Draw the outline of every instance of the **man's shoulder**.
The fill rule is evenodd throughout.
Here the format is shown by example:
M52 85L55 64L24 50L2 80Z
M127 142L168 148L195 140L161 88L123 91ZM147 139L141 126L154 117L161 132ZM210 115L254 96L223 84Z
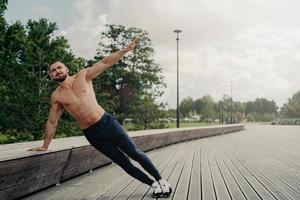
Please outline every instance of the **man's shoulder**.
M82 69L73 75L72 76L73 78L77 78L78 77L83 76L87 73L87 69L85 68L83 69Z
M84 68L80 70L74 75L81 74L85 74L86 73L88 69L86 68Z
M51 100L52 102L56 101L58 94L59 87L58 87L52 92L51 96Z
M87 81L86 77L88 69L87 68L83 68L85 69L82 69L75 74L73 75L74 79L78 79L76 80L80 79L83 79Z

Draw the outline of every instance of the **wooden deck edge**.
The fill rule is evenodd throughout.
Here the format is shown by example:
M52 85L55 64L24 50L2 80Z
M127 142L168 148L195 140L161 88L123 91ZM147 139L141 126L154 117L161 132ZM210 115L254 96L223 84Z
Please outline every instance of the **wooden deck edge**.
M31 156L22 157L15 159L0 161L0 199L5 200L15 199L34 192L77 176L81 174L108 164L111 162L109 159L89 145L80 147L71 148L59 151ZM171 132L166 132L162 133L137 136L132 137L135 143L144 151L149 151L158 148L177 143L200 138L220 135L242 130L245 128L243 124L236 125L213 127L194 129L190 129Z

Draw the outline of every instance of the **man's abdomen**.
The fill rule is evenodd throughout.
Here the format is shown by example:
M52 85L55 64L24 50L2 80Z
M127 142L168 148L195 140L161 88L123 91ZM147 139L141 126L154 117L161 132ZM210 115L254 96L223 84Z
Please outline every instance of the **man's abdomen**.
M97 104L95 105L90 104L88 105L79 105L78 107L71 110L69 112L75 119L78 122L81 129L85 129L87 128L98 121L103 115L105 111L104 110L101 106Z

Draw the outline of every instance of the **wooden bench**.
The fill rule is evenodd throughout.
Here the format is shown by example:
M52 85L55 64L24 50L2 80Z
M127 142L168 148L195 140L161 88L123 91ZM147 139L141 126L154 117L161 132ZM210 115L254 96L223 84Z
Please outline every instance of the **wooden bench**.
M25 150L30 148L42 145L43 141L30 142L2 145L0 145L0 198L1 200L18 198L31 193L53 185L100 167L112 163L109 159L93 148L87 141L84 136L67 138L54 139L48 152L30 152ZM129 132L134 141L143 151L147 151L162 147L176 143L195 139L205 137L223 134L238 131L244 129L244 125L226 125L224 126L198 127L188 128L162 129L141 131Z

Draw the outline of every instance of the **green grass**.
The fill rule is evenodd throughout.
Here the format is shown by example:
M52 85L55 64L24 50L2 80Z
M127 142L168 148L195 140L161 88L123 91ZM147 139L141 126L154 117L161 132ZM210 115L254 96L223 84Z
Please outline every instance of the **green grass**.
M184 127L190 127L205 126L218 125L218 123L213 123L197 122L180 122L180 126L181 128ZM176 128L176 122L172 123L166 123L166 128ZM132 124L128 123L124 125L126 130L130 130L132 128Z
M181 122L180 125L180 127L192 127L203 126L218 125L218 123L213 123L197 122ZM170 128L176 128L176 123L170 123L166 124L167 127Z
M196 122L181 122L180 125L180 127L188 127L205 126L216 125L219 123L212 123ZM0 144L4 144L8 142L8 139L6 135L0 133ZM176 128L176 123L167 123L166 126L166 128ZM56 138L60 138L65 137L67 136L64 134L58 134L57 133ZM129 124L126 124L125 127L126 130L128 130L129 126Z
M1 134L0 135L0 144L7 143L5 142L9 140L8 139L5 135Z

